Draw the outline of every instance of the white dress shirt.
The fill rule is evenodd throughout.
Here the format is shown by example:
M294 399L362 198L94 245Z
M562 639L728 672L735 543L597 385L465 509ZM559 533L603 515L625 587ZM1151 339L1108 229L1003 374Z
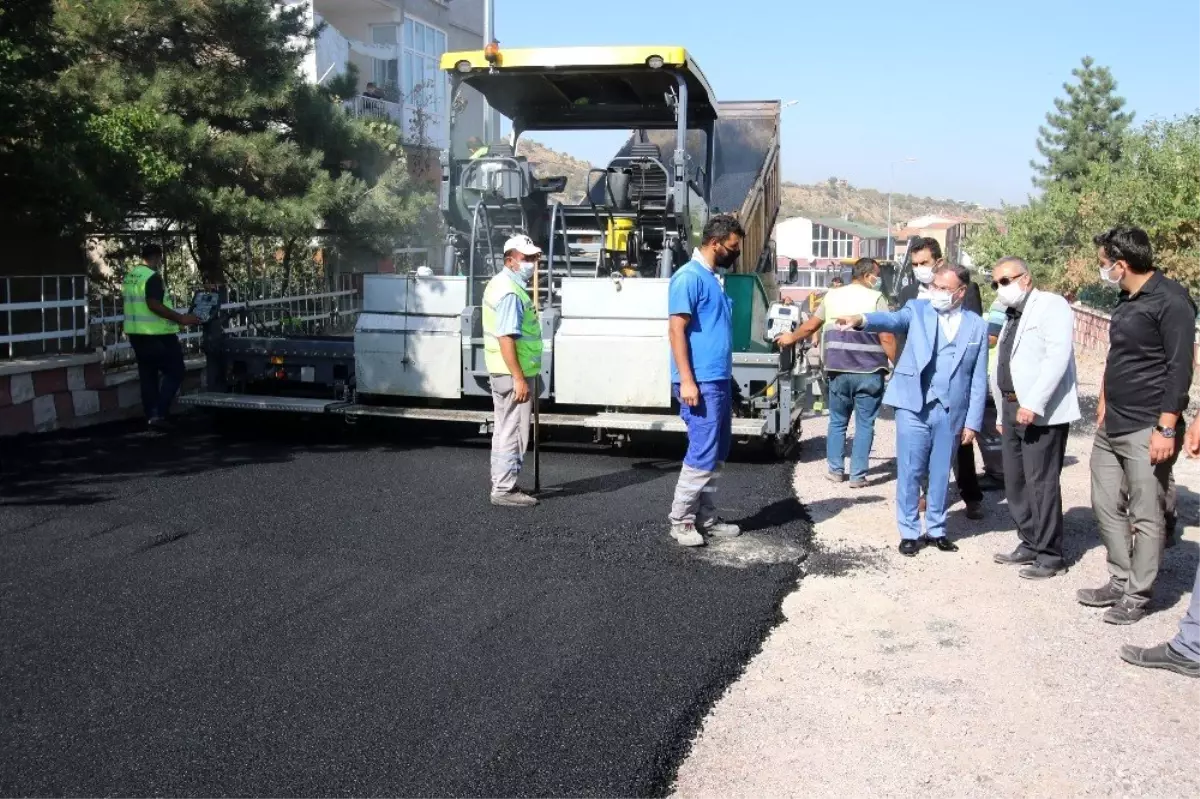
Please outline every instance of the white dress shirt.
M942 333L948 341L952 343L956 336L960 326L962 317L962 312L961 305L946 313L942 313L938 314L938 322Z

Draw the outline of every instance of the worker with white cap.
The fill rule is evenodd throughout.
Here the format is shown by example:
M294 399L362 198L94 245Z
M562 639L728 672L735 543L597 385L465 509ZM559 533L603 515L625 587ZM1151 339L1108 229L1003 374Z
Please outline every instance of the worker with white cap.
M490 280L483 294L482 307L485 364L490 376L494 410L494 421L491 458L491 503L499 506L524 507L538 505L538 500L516 488L528 445L531 416L531 391L539 391L543 345L540 321L527 288L542 252L527 235L516 235L507 240L504 246L504 268Z

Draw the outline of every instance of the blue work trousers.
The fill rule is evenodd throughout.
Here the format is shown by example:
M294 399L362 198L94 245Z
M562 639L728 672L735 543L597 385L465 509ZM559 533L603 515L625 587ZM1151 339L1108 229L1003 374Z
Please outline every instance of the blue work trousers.
M843 372L829 374L829 420L827 436L827 460L829 472L841 475L844 470L846 432L852 415L856 421L852 448L850 476L852 480L862 480L866 478L869 465L869 456L873 443L875 422L880 410L885 387L883 373L856 373Z
M719 463L723 463L728 458L732 441L732 395L730 381L699 382L700 400L694 408L680 402L680 415L687 428L688 448L683 461L685 465L704 471L715 471ZM673 384L674 397L679 400L680 384Z

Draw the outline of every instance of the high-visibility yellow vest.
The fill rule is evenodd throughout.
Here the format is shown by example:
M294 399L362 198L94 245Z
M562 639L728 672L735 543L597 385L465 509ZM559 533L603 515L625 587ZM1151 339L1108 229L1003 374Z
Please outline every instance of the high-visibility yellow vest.
M887 370L888 359L878 334L859 331L836 329L836 320L841 317L870 313L876 310L882 297L880 292L855 283L829 290L824 298L824 324L822 330L822 357L825 370L833 372L870 373Z
M482 319L484 334L484 351L486 367L491 374L511 374L502 356L496 331L498 320L497 310L502 299L509 294L516 294L524 310L521 322L520 335L515 341L518 363L524 376L531 377L540 374L543 350L541 326L528 293L509 275L503 271L492 277L483 294Z
M157 273L148 266L143 264L136 267L127 274L122 286L123 300L124 330L127 335L169 335L178 334L180 330L179 325L152 312L146 301L146 283Z

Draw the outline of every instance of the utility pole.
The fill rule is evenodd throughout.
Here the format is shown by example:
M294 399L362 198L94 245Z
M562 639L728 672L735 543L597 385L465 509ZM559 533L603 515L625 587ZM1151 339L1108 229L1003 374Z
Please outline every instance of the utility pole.
M887 229L887 246L885 257L890 262L893 258L892 221L892 195L894 180L895 165L901 163L912 163L918 159L912 157L908 157L897 161L893 161L889 163L890 171L888 194Z

